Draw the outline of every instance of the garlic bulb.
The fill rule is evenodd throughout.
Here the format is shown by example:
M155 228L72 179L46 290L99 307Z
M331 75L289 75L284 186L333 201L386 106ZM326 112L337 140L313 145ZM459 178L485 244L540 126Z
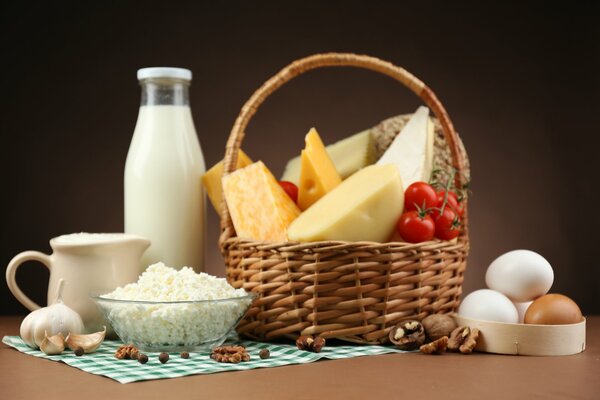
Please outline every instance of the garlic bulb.
M40 350L44 352L45 354L50 355L54 355L59 354L63 352L65 348L65 339L62 333L48 337L46 332L44 339L40 345Z
M36 348L40 346L46 335L52 336L61 333L66 336L70 332L80 333L84 331L84 325L82 320L78 313L65 305L62 300L62 289L65 281L61 279L58 285L58 295L55 303L47 307L41 308L30 313L23 321L20 328L20 335L24 342L31 347Z
M102 343L105 337L106 331L106 327L105 325L103 331L101 331L89 334L77 334L69 333L66 339L66 343L69 348L74 351L78 348L83 349L84 353L91 353L95 351Z

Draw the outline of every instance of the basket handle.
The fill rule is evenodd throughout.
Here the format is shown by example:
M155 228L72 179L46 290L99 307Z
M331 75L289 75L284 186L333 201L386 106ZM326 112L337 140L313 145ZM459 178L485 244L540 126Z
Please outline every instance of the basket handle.
M388 76L400 82L418 96L433 112L440 122L451 153L453 168L462 173L465 165L458 147L458 139L452 123L445 109L432 90L420 80L406 70L391 63L371 56L348 53L325 53L310 56L294 61L265 82L260 88L256 90L243 106L231 130L226 146L223 175L224 176L234 171L236 166L238 153L245 134L246 127L260 106L270 95L289 81L298 76L311 70L323 67L355 67L371 70ZM221 225L222 233L220 239L220 244L234 235L233 225L223 196L221 207ZM460 172L457 176L457 185L460 185Z

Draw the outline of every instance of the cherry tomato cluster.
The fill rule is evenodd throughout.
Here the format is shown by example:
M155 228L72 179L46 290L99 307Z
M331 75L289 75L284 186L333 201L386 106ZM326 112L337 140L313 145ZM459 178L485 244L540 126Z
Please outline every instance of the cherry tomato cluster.
M405 203L404 212L399 219L397 225L397 232L406 242L417 243L431 240L435 237L442 240L450 240L456 238L460 232L461 221L463 214L463 207L456 192L449 190L436 191L433 186L425 182L415 182L408 187L405 192Z

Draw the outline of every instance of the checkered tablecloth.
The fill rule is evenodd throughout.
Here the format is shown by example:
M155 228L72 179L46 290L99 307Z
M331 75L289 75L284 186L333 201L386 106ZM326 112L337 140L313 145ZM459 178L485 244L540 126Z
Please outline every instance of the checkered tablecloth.
M377 346L354 346L348 345L326 346L321 353L314 353L298 350L294 345L278 344L271 344L249 341L235 341L226 344L240 344L246 347L251 357L250 361L237 364L220 363L211 359L207 353L190 353L190 359L181 359L179 353L170 353L170 360L165 364L161 364L158 359L158 353L146 353L149 358L148 363L143 365L135 360L117 360L114 355L116 350L123 343L119 341L105 341L96 352L78 357L71 351L67 350L61 355L47 355L40 351L28 347L19 336L4 336L2 342L26 354L55 361L63 362L71 366L93 374L106 376L122 383L127 383L146 380L172 378L198 374L209 374L228 371L247 370L313 362L323 358L330 359L340 359L391 353L400 353L404 352L391 347ZM262 361L258 355L259 351L265 347L270 351L271 357Z

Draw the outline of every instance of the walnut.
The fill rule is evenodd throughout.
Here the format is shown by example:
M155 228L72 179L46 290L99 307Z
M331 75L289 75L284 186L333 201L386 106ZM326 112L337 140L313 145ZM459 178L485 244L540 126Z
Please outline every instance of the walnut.
M137 359L139 354L139 350L132 344L127 344L129 345L121 345L117 350L114 356L118 359Z
M417 321L406 321L395 326L389 333L389 340L399 348L402 350L417 350L425 341L425 332L421 323Z
M425 354L440 354L446 351L448 343L448 336L444 336L434 341L427 344L425 344L420 347L420 351Z
M296 345L299 350L303 350L312 352L319 353L326 344L326 340L324 337L318 336L316 338L306 335L298 337L296 341Z
M451 333L457 326L452 317L444 314L432 314L423 319L421 322L425 330L427 336L431 341L435 341L439 339L444 336L450 336Z
M476 346L479 335L479 330L475 328L471 328L467 326L463 326L457 328L452 332L448 342L448 349L452 351L459 351L464 354L469 354L473 351Z
M244 361L249 361L250 357L244 346L238 346L232 345L234 346L224 346L216 347L212 352L210 357L214 360L218 362L227 363L238 363Z

